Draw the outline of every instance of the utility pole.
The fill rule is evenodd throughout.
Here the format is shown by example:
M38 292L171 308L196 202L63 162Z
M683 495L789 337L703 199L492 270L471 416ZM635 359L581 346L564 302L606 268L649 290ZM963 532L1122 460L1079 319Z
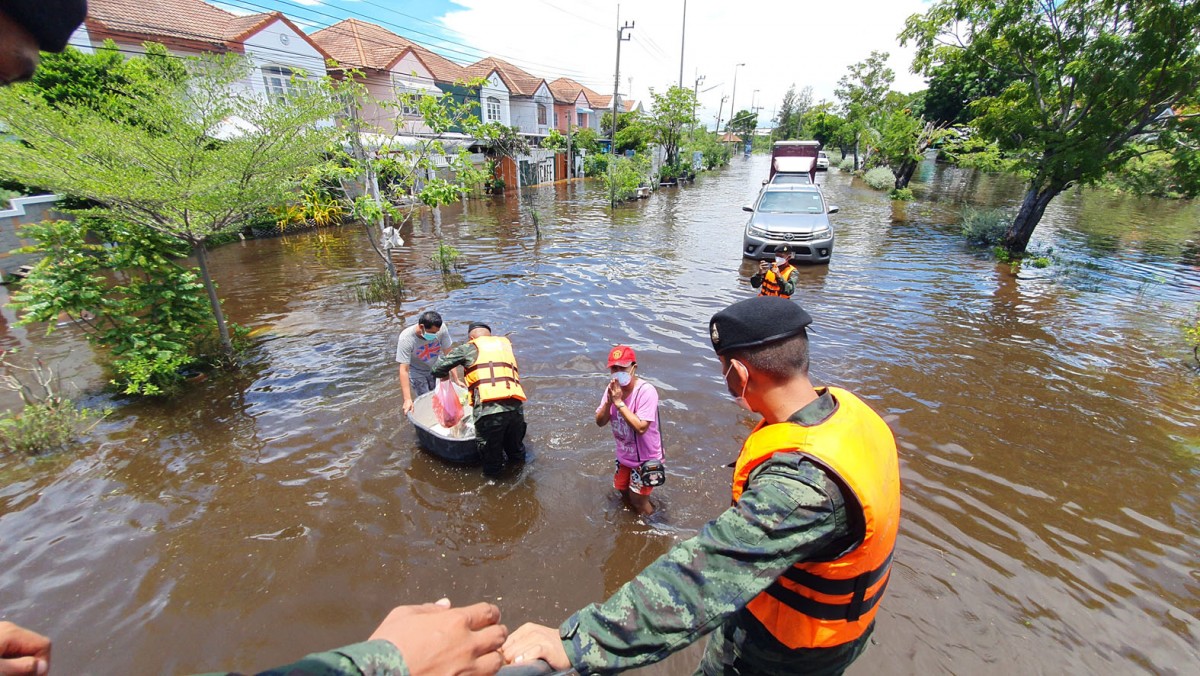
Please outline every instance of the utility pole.
M699 123L696 116L696 110L698 103L698 86L704 81L705 77L704 75L698 75L694 84L694 94L693 117L693 128Z
M719 135L720 131L720 124L722 119L723 109L723 105L726 98L729 98L724 95L722 96L718 110L717 120L716 127L716 131Z
M574 113L574 109L573 106L571 111L567 113L567 165L567 178L569 179L574 178L574 164L572 152L572 122L571 117Z
M615 138L617 130L619 94L620 58L621 42L630 40L632 36L626 36L625 31L634 29L635 22L628 22L618 27L616 58L616 70L614 80L614 91L612 103L612 128L610 146L609 174L610 182L610 207L615 208L615 182L612 178L613 164L616 156L615 147Z
M684 53L684 49L686 33L686 20L687 0L684 0L683 5L683 13L681 35L681 46L680 67L679 82L678 86L682 89L683 75Z
M735 103L736 94L737 70L740 67L745 66L745 63L739 63L735 65L731 102L731 115L729 119L731 123L736 114Z

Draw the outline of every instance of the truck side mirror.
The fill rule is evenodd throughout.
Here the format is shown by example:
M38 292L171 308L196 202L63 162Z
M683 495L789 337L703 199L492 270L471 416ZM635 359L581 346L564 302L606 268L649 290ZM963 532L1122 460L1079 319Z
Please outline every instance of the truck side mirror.
M828 212L827 213L831 214L838 213L840 207L836 206L832 206L828 208Z
M752 212L754 211L753 206L749 205L744 205L742 208L743 211L748 212Z

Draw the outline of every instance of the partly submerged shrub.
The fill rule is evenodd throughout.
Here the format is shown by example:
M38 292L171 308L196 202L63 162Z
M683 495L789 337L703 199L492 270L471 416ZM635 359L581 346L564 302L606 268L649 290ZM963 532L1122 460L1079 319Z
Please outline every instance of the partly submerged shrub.
M971 207L965 207L962 213L962 235L972 244L983 246L994 246L1003 242L1011 218L1008 212L1002 209L979 209Z
M867 172L864 176L864 181L872 188L878 190L887 190L895 186L895 178L891 170L885 167L875 167Z
M853 172L855 169L854 163L854 159L851 155L843 158L839 164L838 169L843 172Z

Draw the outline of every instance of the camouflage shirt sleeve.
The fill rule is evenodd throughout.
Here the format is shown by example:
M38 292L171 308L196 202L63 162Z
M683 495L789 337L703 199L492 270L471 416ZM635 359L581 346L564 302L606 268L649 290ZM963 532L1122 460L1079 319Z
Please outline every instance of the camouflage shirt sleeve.
M697 536L676 545L603 603L589 605L566 620L560 627L560 637L573 666L582 674L613 672L654 663L690 644L717 627L775 581L789 567L832 546L844 546L852 531L842 491L823 471L799 454L777 454L757 469L738 503L707 524Z
M355 644L327 652L315 653L306 656L297 662L259 672L258 676L408 676L409 671L400 652L393 643L383 640L373 640ZM224 676L237 676L231 673Z
M478 349L473 343L467 342L455 346L435 363L431 370L432 375L436 378L445 378L454 367L461 366L466 367L475 361L478 354Z
M794 294L797 285L799 281L800 274L798 269L793 266L786 280L781 280L781 294L785 296L790 296Z

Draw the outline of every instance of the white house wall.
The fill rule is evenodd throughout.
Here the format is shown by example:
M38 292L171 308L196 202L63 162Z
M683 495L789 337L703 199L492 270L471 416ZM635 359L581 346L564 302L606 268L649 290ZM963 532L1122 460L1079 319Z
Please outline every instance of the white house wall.
M493 72L481 88L479 101L480 105L480 113L485 121L491 121L487 117L487 97L495 97L500 103L500 123L506 126L513 126L512 115L510 109L510 92L497 75Z
M251 61L255 69L250 78L254 93L267 94L262 71L263 66L279 66L302 71L310 78L321 78L325 73L325 65L324 58L318 50L283 21L276 19L244 40L245 54Z
M510 106L512 121L512 125L517 127L522 134L537 134L538 132L536 105L532 98L524 97L514 97L510 99Z
M548 134L550 129L555 127L555 109L553 96L544 81L535 93L533 98L534 106L534 121L537 122L537 105L545 106L546 112L546 124L536 124L537 134L542 135Z

